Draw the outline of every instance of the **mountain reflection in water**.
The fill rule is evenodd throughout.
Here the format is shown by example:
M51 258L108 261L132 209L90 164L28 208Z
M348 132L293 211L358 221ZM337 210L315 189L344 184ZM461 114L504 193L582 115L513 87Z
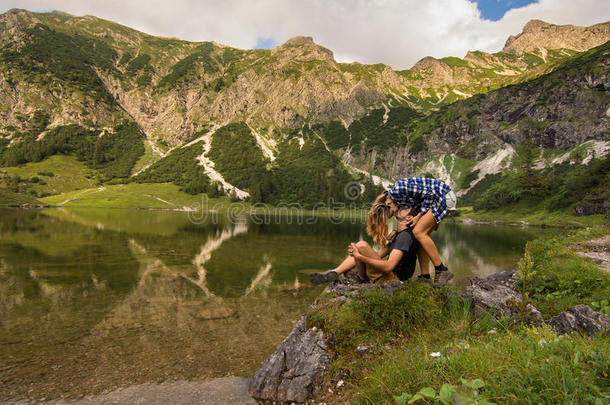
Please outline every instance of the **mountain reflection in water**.
M307 223L280 218L269 221L254 221L246 216L234 222L220 216L213 220L192 222L186 213L162 211L71 209L26 210L0 209L0 388L0 400L78 397L141 383L186 380L194 381L229 375L250 376L292 328L293 323L322 290L323 286L311 286L303 270L333 268L345 254L348 243L359 239L364 228L360 221L348 221L338 224L321 217ZM472 275L484 275L513 267L526 241L541 231L485 226L467 226L446 223L433 236L442 255L456 274L456 282L463 285Z

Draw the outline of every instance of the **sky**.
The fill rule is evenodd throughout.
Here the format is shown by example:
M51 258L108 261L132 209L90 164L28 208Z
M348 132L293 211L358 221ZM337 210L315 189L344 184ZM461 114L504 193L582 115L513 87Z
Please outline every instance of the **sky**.
M212 41L234 47L245 49L274 47L295 36L311 36L316 43L332 50L336 60L341 62L384 63L395 69L408 69L425 56L441 57L450 56L464 57L469 50L500 51L509 35L518 35L529 20L538 19L556 24L569 24L588 26L610 20L610 1L605 0L309 0L56 0L0 0L0 14L12 8L22 8L34 11L60 10L78 16L87 14L114 21L153 35L177 38L192 41Z

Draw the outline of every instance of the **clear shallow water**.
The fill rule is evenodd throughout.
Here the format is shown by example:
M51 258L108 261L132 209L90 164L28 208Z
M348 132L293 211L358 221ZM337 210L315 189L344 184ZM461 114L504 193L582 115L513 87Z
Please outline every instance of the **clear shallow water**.
M307 271L333 268L345 256L348 243L362 238L364 225L357 219L342 221L319 217L307 220L291 217L241 217L232 220L220 215L203 219L182 212L131 210L64 209L32 210L0 209L0 400L78 397L141 383L203 379L231 375L250 376L292 328L293 323L323 289L308 283ZM514 267L526 242L541 233L542 229L444 223L433 235L442 256L456 275L453 282L464 285L474 275L482 276Z

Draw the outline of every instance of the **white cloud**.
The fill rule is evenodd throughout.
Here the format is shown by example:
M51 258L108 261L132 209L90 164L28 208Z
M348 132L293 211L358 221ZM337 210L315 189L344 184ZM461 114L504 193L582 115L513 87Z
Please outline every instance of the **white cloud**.
M482 20L475 4L467 0L219 0L176 0L170 1L132 0L3 0L0 12L16 7L35 11L56 9L77 15L89 14L115 21L154 35L174 37L194 41L210 40L240 48L253 48L259 38L271 38L280 44L292 36L302 35L313 36L316 42L333 50L339 61L358 61L362 63L386 63L397 69L409 68L418 60L427 55L436 57L453 56L463 57L468 50L499 51L510 34L518 34L530 19L539 19L558 24L590 25L610 20L610 3L606 0L543 0L519 9L510 10L501 20L494 22Z

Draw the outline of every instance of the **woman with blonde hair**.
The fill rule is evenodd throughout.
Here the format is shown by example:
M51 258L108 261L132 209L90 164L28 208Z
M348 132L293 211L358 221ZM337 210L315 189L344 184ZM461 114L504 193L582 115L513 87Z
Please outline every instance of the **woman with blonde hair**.
M397 223L397 229L389 234L390 207L385 202L388 197L385 193L376 198L368 214L367 221L367 233L372 237L374 242L381 249L375 250L365 241L354 242L348 247L349 255L336 269L310 275L311 282L315 284L337 280L339 275L355 268L358 269L357 277L364 282L380 283L410 279L414 272L417 248L415 240L407 226L407 222L411 219L410 209L402 209L396 211ZM387 261L382 259L388 255Z

